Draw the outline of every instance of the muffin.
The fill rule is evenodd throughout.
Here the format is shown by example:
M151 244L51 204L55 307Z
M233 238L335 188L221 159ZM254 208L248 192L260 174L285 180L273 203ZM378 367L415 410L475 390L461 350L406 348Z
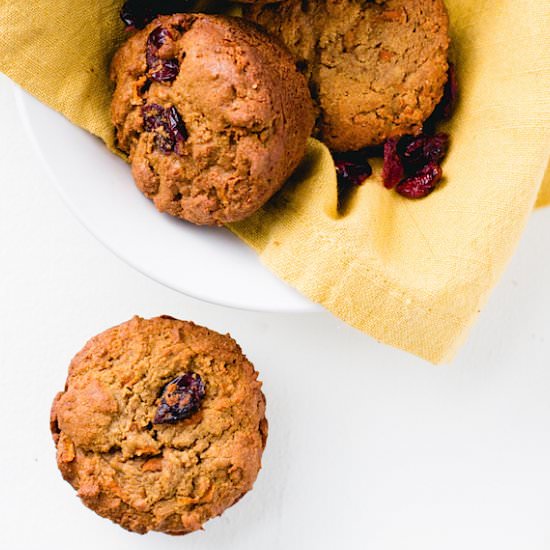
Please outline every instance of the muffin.
M268 32L282 40L292 52L309 81L312 94L318 109L317 134L333 151L345 152L381 144L389 137L420 133L423 122L427 119L441 99L447 78L448 32L448 16L443 0L379 0L367 2L363 0L285 0L279 3L245 6L244 16L262 25Z
M198 14L178 14L159 17L129 39L114 56L111 73L115 88L112 103L112 114L118 147L129 155L135 181L139 189L162 211L197 224L219 225L244 219L256 211L283 185L302 159L314 122L314 110L306 79L296 68L294 59L284 46L251 23L239 18Z
M71 362L65 390L56 396L51 410L51 428L57 451L57 464L63 476L76 490L83 503L100 515L110 519L130 531L145 533L152 530L177 535L194 531L232 505L251 489L259 471L267 434L264 396L254 368L233 339L194 324L163 316L147 320L138 317L93 337Z

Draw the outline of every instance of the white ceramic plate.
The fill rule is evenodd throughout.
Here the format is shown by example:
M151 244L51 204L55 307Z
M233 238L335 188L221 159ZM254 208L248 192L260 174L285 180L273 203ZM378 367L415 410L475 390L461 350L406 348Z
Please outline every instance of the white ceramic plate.
M15 85L16 101L25 126L50 176L72 211L88 230L119 257L135 268L158 282L195 298L226 306L262 311L281 312L309 312L320 308L278 279L261 264L256 254L226 229L198 227L157 212L152 203L141 195L133 183L128 165L107 150L101 141L70 123L63 116L48 108Z

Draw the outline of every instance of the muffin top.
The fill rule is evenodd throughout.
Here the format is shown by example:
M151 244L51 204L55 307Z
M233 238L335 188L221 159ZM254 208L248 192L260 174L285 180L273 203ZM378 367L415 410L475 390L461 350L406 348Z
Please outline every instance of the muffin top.
M443 0L285 0L276 4L263 4L247 6L244 12L246 17L264 26L267 31L282 40L294 55L309 81L312 95L318 107L317 134L333 151L350 151L383 143L389 137L417 133L441 99L447 78L448 32L448 16Z
M57 450L57 462L63 476L76 490L84 503L99 514L112 520L129 530L142 533L152 530L182 535L200 528L205 521L220 514L251 489L259 471L267 434L264 397L254 368L233 339L188 322L162 317L147 320L135 317L129 321L106 331L91 339L71 362L65 390L57 395L52 406L51 427Z
M112 105L112 116L119 148L129 154L135 183L160 210L198 224L220 224L241 220L255 212L280 188L302 159L314 122L313 106L306 79L296 68L294 59L284 46L251 23L239 18L193 14L179 14L158 18L130 38L114 57L111 72L115 87Z

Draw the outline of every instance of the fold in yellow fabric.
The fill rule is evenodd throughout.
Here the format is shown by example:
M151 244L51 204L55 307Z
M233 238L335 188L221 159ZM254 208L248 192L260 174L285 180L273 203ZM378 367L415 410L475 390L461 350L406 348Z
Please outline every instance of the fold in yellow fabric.
M550 172L546 178L550 148L550 3L537 0L502 0L482 3L477 0L447 0L462 99L452 120L445 126L453 142L444 166L445 182L434 194L420 201L409 201L382 187L379 163L374 165L374 175L348 197L344 209L337 209L336 174L329 151L321 144L311 139L306 158L291 180L265 207L250 219L232 226L231 230L258 252L262 262L278 276L346 322L384 343L403 349L436 363L451 359L513 253L534 205L550 204ZM76 0L12 0L0 3L0 70L42 101L114 147L109 108L111 89L108 77L109 59L126 34L117 16L120 1L110 0L80 1Z

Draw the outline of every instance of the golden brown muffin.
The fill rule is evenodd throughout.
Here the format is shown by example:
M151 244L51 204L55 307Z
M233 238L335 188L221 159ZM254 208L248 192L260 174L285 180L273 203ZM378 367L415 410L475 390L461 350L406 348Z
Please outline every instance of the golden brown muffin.
M447 57L449 44L447 12L443 0L285 0L277 4L253 5L245 7L244 16L264 26L268 32L281 39L294 55L310 83L310 88L318 107L317 129L319 137L334 151L349 151L383 143L388 137L417 133L441 99L448 69Z
M57 395L52 406L51 427L57 450L57 463L63 476L77 491L84 504L102 516L111 519L126 529L140 533L152 530L175 534L185 534L201 528L204 522L220 514L251 489L261 466L261 458L267 435L264 398L256 371L233 339L188 322L162 317L147 320L135 317L129 321L106 331L91 339L71 362L65 390Z
M294 60L284 46L251 23L238 18L192 14L159 17L129 39L116 54L112 66L112 78L115 84L112 108L118 146L129 154L135 182L145 195L153 200L159 210L198 224L221 224L241 220L255 212L283 185L302 159L314 122L313 106L305 78L297 71Z

